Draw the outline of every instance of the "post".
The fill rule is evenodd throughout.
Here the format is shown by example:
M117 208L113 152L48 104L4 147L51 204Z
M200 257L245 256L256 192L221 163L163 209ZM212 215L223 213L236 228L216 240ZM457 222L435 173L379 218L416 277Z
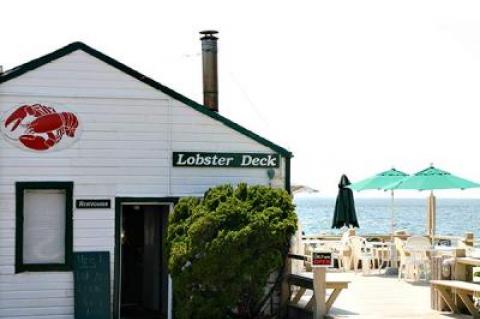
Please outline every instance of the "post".
M391 233L390 254L390 267L386 267L386 274L390 275L394 275L398 274L398 268L397 263L398 265L397 251L394 238L395 238L395 215L394 194L394 190L391 190Z
M327 314L326 293L326 271L328 267L332 267L333 265L332 253L329 251L313 251L312 254L313 282L315 304L313 314L313 319L320 319L324 318Z
M291 259L287 256L285 262L285 266L283 270L283 276L281 288L280 307L281 318L285 318L288 314L288 307L290 296L290 287L288 283L288 278L292 271L292 263Z
M467 268L465 264L459 263L455 263L454 270L452 276L454 280L466 281L467 279ZM452 253L455 258L459 258L467 256L466 255L466 250L464 249L455 249Z
M452 276L455 276L452 273L453 269L449 268L449 263L446 259L451 259L451 256L443 255L439 253L437 254L434 253L431 257L431 276L432 280L452 280ZM438 311L445 311L449 309L446 303L437 290L437 289L431 286L431 308ZM445 269L449 269L449 271L445 272L443 267L448 267Z
M323 319L327 313L326 304L326 268L322 267L313 267L313 281L314 289L315 303L314 314L313 319Z
M457 258L466 257L466 249L455 249L452 253L455 259L451 260L452 280L467 281L468 277L467 272L468 272L467 265L463 263L459 263L454 260ZM455 294L453 299L454 299L458 309L461 312L466 312L467 310L466 305L462 302L461 297L457 294Z
M474 237L474 233L472 232L466 232L465 235L465 237L463 241L465 245L465 246L472 247L474 246L474 241L475 241Z

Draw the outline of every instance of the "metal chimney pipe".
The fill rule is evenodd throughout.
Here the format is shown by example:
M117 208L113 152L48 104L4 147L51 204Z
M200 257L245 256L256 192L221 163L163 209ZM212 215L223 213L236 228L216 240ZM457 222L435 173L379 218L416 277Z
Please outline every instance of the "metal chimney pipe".
M204 105L213 111L218 112L218 83L217 60L217 42L218 38L214 35L219 32L212 30L207 30L199 32L201 34L203 69L203 85Z

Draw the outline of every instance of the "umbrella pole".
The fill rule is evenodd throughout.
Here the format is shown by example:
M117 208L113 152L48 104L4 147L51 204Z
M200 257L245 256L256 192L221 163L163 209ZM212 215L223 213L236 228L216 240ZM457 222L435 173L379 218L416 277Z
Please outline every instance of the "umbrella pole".
M436 204L435 202L435 198L433 194L433 191L431 191L427 201L427 223L426 232L429 237L433 240L433 238L435 234L435 208Z
M427 198L427 202L426 219L426 234L430 239L431 237L431 192L430 194Z
M389 268L388 266L385 273L388 275L394 275L398 274L397 262L397 253L394 240L395 224L395 215L394 194L394 190L391 190L391 208L390 206L391 214L391 235L390 256L390 260L391 264Z
M431 231L432 243L433 243L435 235L436 235L436 199L434 195L433 191L431 191L430 198L431 204L431 208L430 210L431 214L430 218L431 222Z
M394 237L395 219L395 215L394 198L394 192L395 191L391 190L391 241L393 242Z

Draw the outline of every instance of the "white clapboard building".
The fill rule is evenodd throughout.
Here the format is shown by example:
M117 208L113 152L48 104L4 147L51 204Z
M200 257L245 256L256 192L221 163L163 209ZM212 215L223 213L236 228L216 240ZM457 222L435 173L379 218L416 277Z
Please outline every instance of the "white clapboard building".
M54 319L73 318L80 307L89 307L88 298L79 294L95 295L98 291L79 288L83 280L98 280L98 290L104 277L75 277L75 256L81 252L108 252L110 309L114 318L133 316L171 318L171 284L167 271L164 250L167 217L178 199L184 196L200 196L211 187L222 184L236 184L242 182L290 189L290 152L224 117L215 111L216 90L209 90L209 76L216 76L216 38L211 31L203 34L205 99L210 108L189 99L85 44L77 42L0 74L0 102L1 122L0 157L0 318L43 318Z

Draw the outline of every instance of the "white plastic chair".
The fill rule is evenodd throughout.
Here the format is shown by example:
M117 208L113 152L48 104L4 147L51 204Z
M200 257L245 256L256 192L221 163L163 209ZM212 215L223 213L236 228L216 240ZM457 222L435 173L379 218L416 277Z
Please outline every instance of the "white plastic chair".
M347 230L343 234L340 241L336 242L332 249L334 261L336 258L340 270L347 270L346 268L350 266L350 262L346 259L350 259L351 257L349 252L350 252L349 244L350 232L351 231Z
M374 247L372 253L374 261L374 265L377 264L378 266L378 271L380 272L384 267L388 266L391 262L391 249L389 245L391 245L388 243L383 244L385 245Z
M413 265L411 261L411 257L410 253L406 252L405 249L404 241L397 237L394 240L394 241L399 259L398 278L399 280L402 279L402 274L404 279L409 278L412 272L411 270Z
M424 275L424 279L427 280L429 273L429 260L427 254L427 250L431 248L431 244L429 239L425 237L421 236L413 236L408 238L405 245L405 249L410 253L410 257L407 261L411 264L407 266L413 273L414 280L419 280L422 272Z
M352 256L354 271L357 272L358 266L359 261L362 261L362 270L364 273L369 272L371 267L371 263L373 262L373 258L371 250L367 248L366 239L358 236L349 237L349 245L352 250Z

